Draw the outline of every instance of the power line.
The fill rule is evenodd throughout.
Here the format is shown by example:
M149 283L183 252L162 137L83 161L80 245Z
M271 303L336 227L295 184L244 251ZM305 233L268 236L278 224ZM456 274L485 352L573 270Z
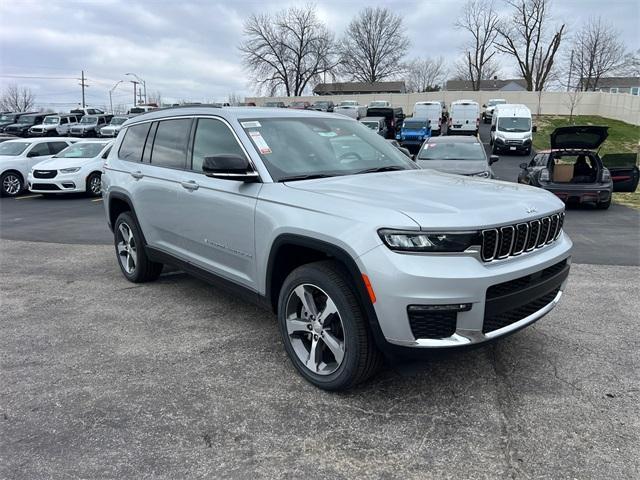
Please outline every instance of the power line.
M5 78L10 78L33 79L47 79L68 80L77 80L77 77L64 77L42 76L22 75L4 74L0 74L0 77Z

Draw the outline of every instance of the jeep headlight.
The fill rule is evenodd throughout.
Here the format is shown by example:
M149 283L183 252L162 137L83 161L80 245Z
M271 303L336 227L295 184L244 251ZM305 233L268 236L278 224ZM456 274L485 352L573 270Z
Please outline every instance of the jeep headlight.
M478 236L477 232L449 232L445 233L431 232L422 232L418 231L414 232L383 229L379 231L379 235L387 247L395 251L418 252L463 252L472 245L478 242Z
M74 168L70 168L60 169L60 173L64 173L65 174L70 173L74 173L79 171L80 169L80 167L72 167Z

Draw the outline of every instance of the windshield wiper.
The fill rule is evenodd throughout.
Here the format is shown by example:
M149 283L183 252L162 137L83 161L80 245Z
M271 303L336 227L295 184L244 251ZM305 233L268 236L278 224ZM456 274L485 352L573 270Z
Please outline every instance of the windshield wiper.
M396 166L388 166L378 167L366 169L359 171L353 173L355 174L375 173L378 172L394 171L401 170L406 170L404 167L395 165Z
M278 180L278 182L282 182L302 180L322 178L327 178L332 177L337 175L327 174L305 174L303 175L299 175L293 176L283 177Z

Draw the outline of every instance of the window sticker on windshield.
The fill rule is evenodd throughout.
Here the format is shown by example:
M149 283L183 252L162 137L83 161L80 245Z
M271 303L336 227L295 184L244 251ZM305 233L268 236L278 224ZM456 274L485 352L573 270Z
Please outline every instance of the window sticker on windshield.
M318 132L318 135L325 137L333 137L337 136L337 133L332 131L327 132L325 131L321 132Z
M260 132L254 131L250 131L249 134L258 149L261 154L268 154L272 153L272 151L262 136Z
M261 124L257 121L247 121L245 122L240 122L243 128L260 128L261 126Z

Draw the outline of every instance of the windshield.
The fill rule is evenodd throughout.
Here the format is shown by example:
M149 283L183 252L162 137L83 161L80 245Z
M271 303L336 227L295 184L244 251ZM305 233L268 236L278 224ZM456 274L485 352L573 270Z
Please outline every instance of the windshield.
M412 129L417 129L426 128L426 122L422 121L415 121L405 120L403 124L403 128Z
M487 105L490 106L495 106L501 104L505 104L507 103L506 100L490 100Z
M290 177L303 176L333 176L360 173L369 169L414 169L418 167L411 160L377 134L358 122L329 118L261 118L255 121L243 119L242 123L249 125L245 129L274 180L283 181Z
M379 122L373 121L362 121L361 123L369 128L374 130L378 130L379 128Z
M425 143L418 155L418 160L471 160L475 161L482 160L486 160L486 156L482 144L478 142L451 143L440 142L436 143Z
M15 120L15 115L4 115L0 116L0 122L6 123L7 122L14 122Z
M343 101L339 103L339 106L356 106L358 105L356 101Z
M89 116L83 116L81 120L80 119L80 124L93 124L97 123L97 117Z
M372 101L374 102L370 102L369 105L371 107L384 107L388 105L389 104L385 101Z
M54 156L54 158L92 158L97 156L107 143L97 142L90 142L82 143L77 143L63 150Z
M512 132L529 132L531 129L531 119L522 117L502 117L504 118L499 118L498 122L497 129L501 131Z
M10 141L6 142L0 143L0 155L5 156L16 156L21 154L29 145L29 143L23 142L15 142Z
M292 102L291 105L294 106L304 106L307 104L304 102Z
M110 123L110 125L120 125L124 123L127 119L127 117L113 117Z
M60 118L58 117L46 117L43 123L48 125L57 124L59 123Z
M36 117L28 116L23 116L19 118L18 123L21 124L33 125L35 122L36 121Z

